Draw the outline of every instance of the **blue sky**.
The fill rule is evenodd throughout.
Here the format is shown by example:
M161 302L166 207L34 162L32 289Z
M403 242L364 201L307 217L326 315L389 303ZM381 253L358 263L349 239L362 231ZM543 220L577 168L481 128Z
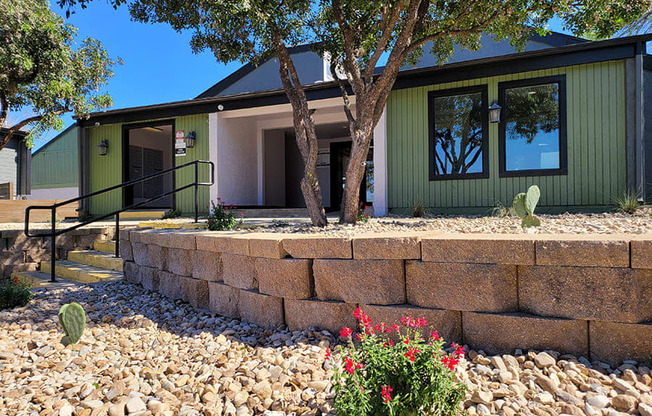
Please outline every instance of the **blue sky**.
M211 53L192 54L189 44L191 33L177 33L168 26L161 24L145 24L131 21L127 7L122 7L116 10L104 0L95 0L85 9L79 9L66 20L65 13L54 3L52 9L69 23L79 29L78 40L88 37L99 39L112 57L121 57L125 64L117 67L114 76L105 88L114 99L114 108L123 108L189 99L193 98L241 66L240 62L233 62L226 65L218 63ZM35 151L59 132L53 131L35 142ZM70 115L65 115L64 120L66 127L74 121ZM561 31L560 24L553 22L550 29ZM22 114L15 114L13 119L18 119Z

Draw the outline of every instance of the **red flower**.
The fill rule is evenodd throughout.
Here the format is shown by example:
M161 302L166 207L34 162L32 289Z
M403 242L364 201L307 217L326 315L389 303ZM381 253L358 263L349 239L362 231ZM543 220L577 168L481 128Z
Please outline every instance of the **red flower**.
M392 400L390 393L394 390L388 385L384 385L383 387L382 385L381 396L383 397L384 401L384 403L387 403Z
M353 332L350 327L343 327L343 328L340 332L340 336L344 338L351 336Z
M392 330L396 332L400 331L399 330L399 329L398 325L394 323L392 326Z
M326 360L330 359L331 355L331 351L329 347L327 347L325 353L325 360Z
M349 357L347 356L345 359L345 371L350 372L348 373L352 374L354 373L354 369L353 360Z
M421 352L417 347L409 347L408 352L404 354L407 357L413 362L415 361L415 354Z
M433 337L435 341L439 341L441 339L440 336L439 336L437 331L433 331L431 335L432 339Z
M407 336L404 341L403 342L403 343L408 344L409 344L410 340L409 336L408 338Z

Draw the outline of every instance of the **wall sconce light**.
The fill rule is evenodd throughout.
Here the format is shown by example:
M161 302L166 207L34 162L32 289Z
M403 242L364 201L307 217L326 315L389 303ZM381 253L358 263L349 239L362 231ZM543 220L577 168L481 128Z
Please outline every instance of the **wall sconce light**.
M108 152L108 149L109 145L108 140L102 140L98 145L99 151L99 155L102 156L106 156Z
M498 104L496 100L494 100L489 108L489 114L490 122L492 123L496 123L500 122L500 116L502 107Z
M196 139L196 134L193 130L192 132L190 132L184 138L186 145L187 148L194 148Z

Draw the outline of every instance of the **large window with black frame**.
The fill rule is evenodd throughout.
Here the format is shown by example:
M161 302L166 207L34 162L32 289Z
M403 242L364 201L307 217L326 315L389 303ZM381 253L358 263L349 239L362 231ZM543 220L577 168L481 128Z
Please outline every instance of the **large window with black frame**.
M566 89L564 75L499 83L499 100L502 106L501 122L499 129L499 172L501 177L518 176L558 175L567 173L566 146Z
M489 173L488 166L488 151L487 147L488 131L487 85L472 87L429 92L429 158L430 180L487 178Z

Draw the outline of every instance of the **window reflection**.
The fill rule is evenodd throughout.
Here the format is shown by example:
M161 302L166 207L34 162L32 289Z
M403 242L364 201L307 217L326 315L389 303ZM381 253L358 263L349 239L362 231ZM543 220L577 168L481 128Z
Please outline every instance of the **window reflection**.
M484 137L483 120L483 96L482 92L438 97L434 98L434 144L434 171L435 175L482 173L483 169L482 146Z
M555 83L505 89L505 104L504 108L505 116L505 170L510 171L559 169L561 161L560 156L560 123L559 100L559 84Z

